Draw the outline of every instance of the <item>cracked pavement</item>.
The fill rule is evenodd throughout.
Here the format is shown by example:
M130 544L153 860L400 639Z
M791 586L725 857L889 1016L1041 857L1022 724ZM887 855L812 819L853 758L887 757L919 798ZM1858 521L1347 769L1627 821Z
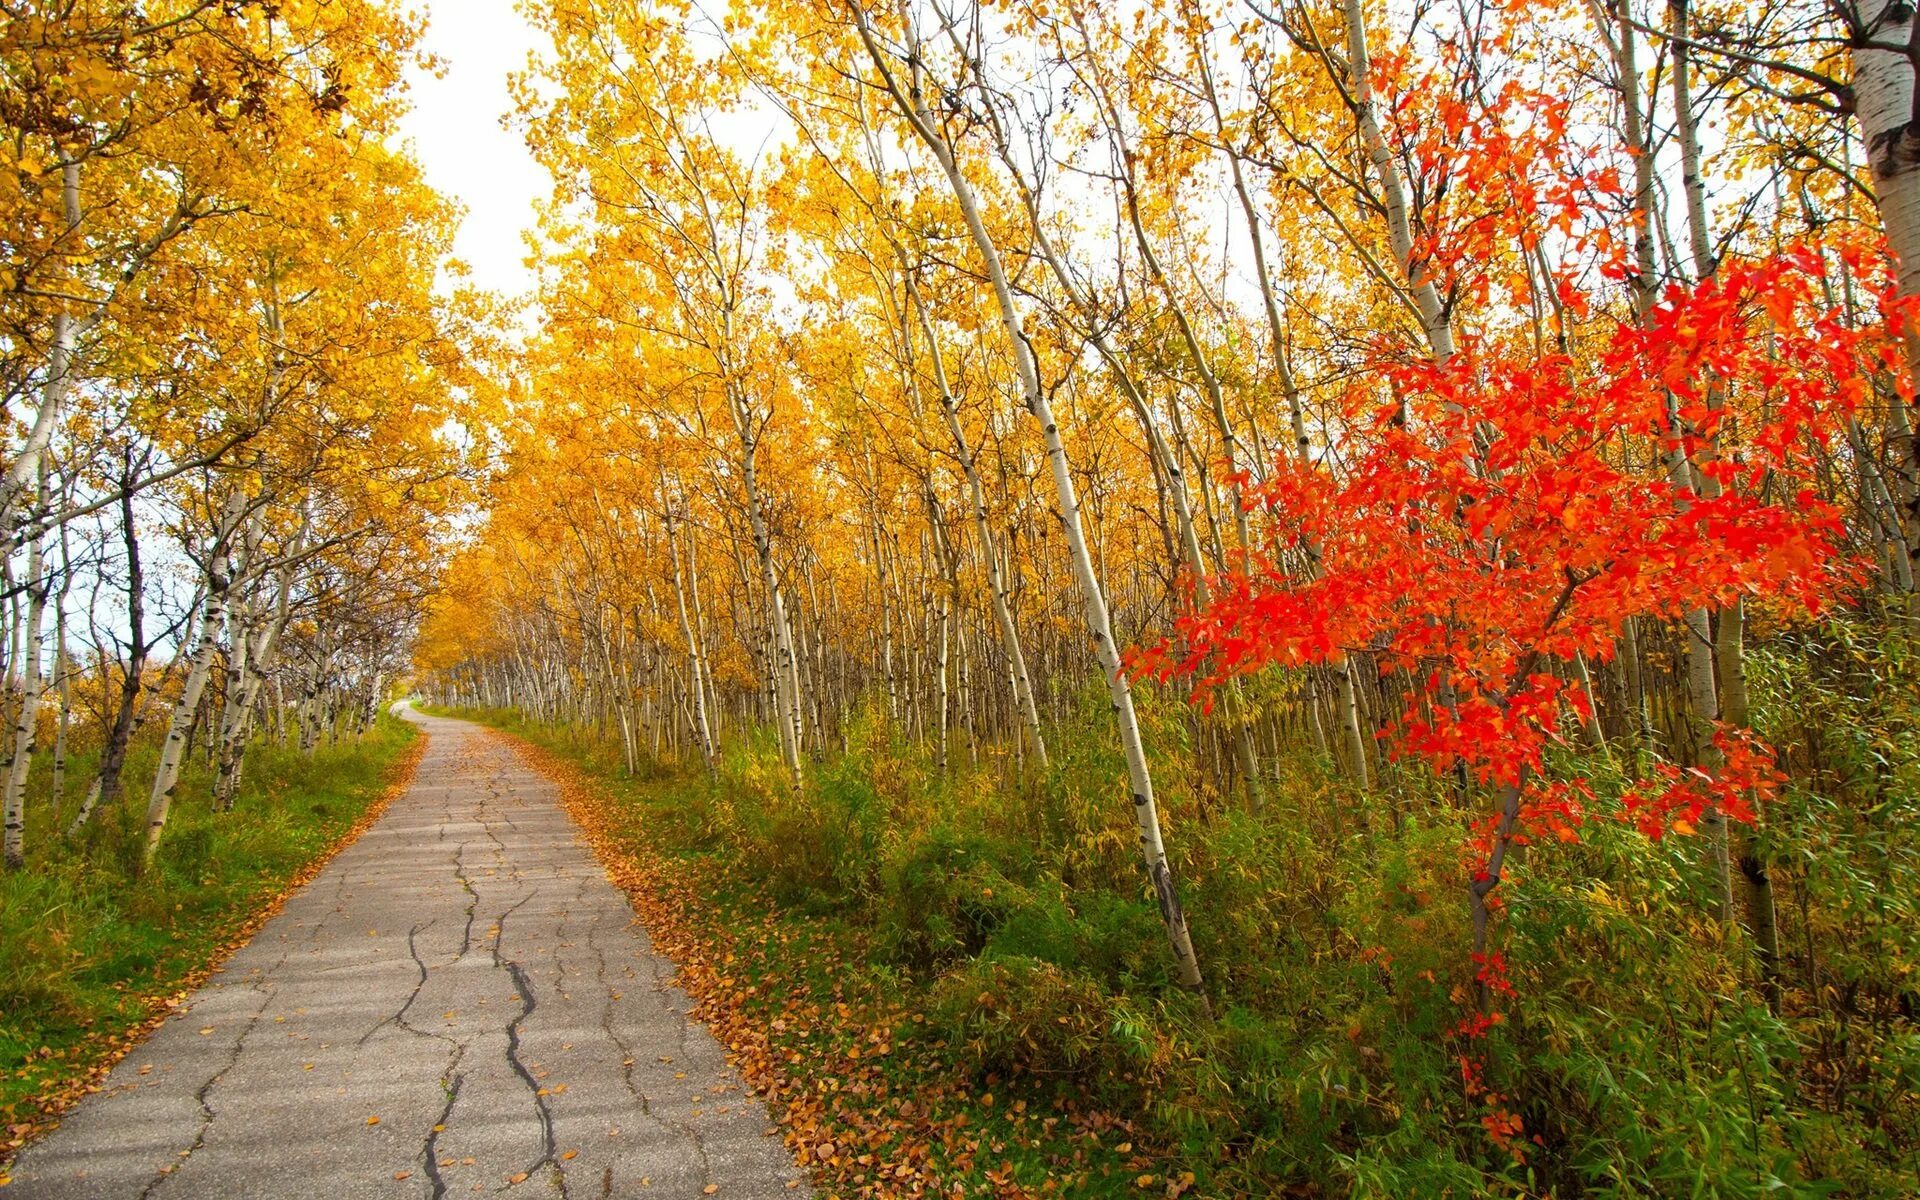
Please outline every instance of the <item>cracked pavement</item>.
M557 801L556 787L478 725L406 712L431 738L412 784L387 813L302 891L47 1138L19 1154L6 1199L449 1196L502 1192L556 1196L770 1197L811 1195L806 1182L709 1032L689 1018L690 1003Z

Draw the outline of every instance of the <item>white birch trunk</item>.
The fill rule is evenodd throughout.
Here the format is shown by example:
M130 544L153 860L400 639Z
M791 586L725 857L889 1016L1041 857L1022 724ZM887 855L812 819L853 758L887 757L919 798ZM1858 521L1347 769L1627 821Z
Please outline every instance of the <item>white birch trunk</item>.
M872 34L863 10L855 9L859 30L875 66L885 75L888 88L904 116L938 160L952 190L972 240L985 266L1015 361L1027 409L1041 429L1058 502L1058 514L1082 597L1087 631L1106 681L1127 767L1144 863L1161 911L1182 986L1200 993L1202 977L1163 842L1151 778L1139 730L1130 685L1112 635L1108 608L1089 553L1068 455L1039 373L1000 254L982 218L976 196L945 139L919 97L917 79L910 95L894 78Z
M944 357L925 308L909 278L908 293L928 345L942 416L969 488L970 507L987 575L993 613L1008 660L1011 688L1025 733L1039 768L1044 771L1050 763L1033 688L1018 630L1013 618L1010 592L1000 567L985 501L985 491L966 434L958 419L957 402L951 392L944 365Z
M770 535L762 505L757 476L757 442L745 398L730 380L727 387L730 408L742 449L742 479L752 538L768 603L772 643L768 666L782 749L796 792L803 786L801 706L793 638L772 554Z
M42 540L36 538L30 545L27 569L28 607L21 649L23 660L21 699L14 726L4 794L4 863L8 869L18 869L24 866L25 791L37 729L40 704L44 688L41 640L47 588Z
M174 706L149 799L142 863L142 870L150 868L158 847L178 782L187 736L212 669L213 658L225 623L225 579L216 580L206 599L200 640L191 660L181 696Z
M1390 243L1414 303L1435 361L1444 363L1454 353L1454 341L1449 314L1425 264L1415 260L1411 218L1405 184L1379 122L1370 79L1370 58L1361 0L1343 0L1349 59L1348 82L1363 146L1379 183Z
M9 467L4 483L0 483L0 528L7 534L7 547L12 548L12 535L26 517L20 506L42 476L43 456L63 413L73 371L75 353L82 326L89 326L100 310L77 321L64 308L54 313L53 338L39 407L30 426L27 439ZM78 164L62 156L62 211L69 235L77 232L81 219Z
M1897 293L1903 297L1920 296L1920 121L1916 121L1916 71L1920 69L1920 25L1915 22L1913 6L1900 0L1861 0L1857 11L1866 37L1852 52L1852 85L1861 136L1865 143L1872 184L1888 243L1896 262ZM1890 404L1888 427L1889 450L1894 470L1894 494L1909 558L1920 548L1920 442L1916 442L1914 413L1897 397ZM1910 368L1920 375L1920 329L1904 330ZM1920 623L1920 595L1909 594L1909 619Z
M197 646L193 653L181 695L173 709L150 794L145 823L146 829L140 871L150 870L159 845L181 769L187 735L196 716L225 625L228 594L231 585L230 566L226 558L231 537L246 513L246 496L236 491L229 500L208 552L208 587Z

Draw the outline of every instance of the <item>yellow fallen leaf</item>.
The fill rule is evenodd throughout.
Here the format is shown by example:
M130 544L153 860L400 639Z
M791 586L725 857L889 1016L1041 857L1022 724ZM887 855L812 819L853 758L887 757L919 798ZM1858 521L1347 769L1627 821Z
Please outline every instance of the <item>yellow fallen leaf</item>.
M518 1172L508 1177L509 1184L518 1184L524 1182L528 1177L528 1173L524 1172Z
M569 1161L577 1157L578 1151L574 1149L569 1149L561 1154L560 1157L563 1161Z
M708 1195L716 1194L719 1189L717 1184L708 1184L703 1189L703 1194Z
M380 1123L380 1118L376 1115L371 1115L366 1118L365 1123L368 1126L374 1126Z
M396 1181L401 1180L405 1180L411 1176L411 1171L403 1170L393 1172L393 1177Z

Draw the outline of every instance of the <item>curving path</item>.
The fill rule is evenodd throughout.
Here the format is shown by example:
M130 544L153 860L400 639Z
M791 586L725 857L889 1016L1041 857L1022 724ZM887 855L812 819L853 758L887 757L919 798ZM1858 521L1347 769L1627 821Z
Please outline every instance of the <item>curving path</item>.
M99 1197L437 1197L499 1192L544 1196L780 1197L809 1194L803 1179L706 1030L687 1017L689 1002L557 802L554 785L477 725L407 712L431 737L412 786L360 840L346 849L167 1023L116 1067L103 1089L17 1159L5 1200Z

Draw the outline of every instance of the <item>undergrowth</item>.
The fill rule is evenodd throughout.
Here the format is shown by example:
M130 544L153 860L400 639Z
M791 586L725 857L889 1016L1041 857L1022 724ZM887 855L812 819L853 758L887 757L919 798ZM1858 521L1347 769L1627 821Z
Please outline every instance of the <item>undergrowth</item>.
M1708 917L1704 845L1696 836L1651 841L1628 822L1597 814L1577 842L1522 851L1498 927L1517 993L1506 1020L1474 1048L1519 1129L1500 1128L1464 1080L1458 1026L1472 1006L1463 846L1472 811L1441 786L1396 772L1387 793L1356 797L1309 755L1279 764L1257 813L1211 788L1187 750L1187 709L1166 697L1142 697L1171 846L1213 1010L1178 990L1118 782L1125 775L1096 695L1050 735L1054 766L1038 779L987 761L942 773L870 703L849 721L845 748L815 761L797 798L765 734L729 747L716 777L654 763L625 780L616 736L588 729L531 727L510 711L474 714L574 760L611 790L637 843L672 860L718 924L761 930L736 950L770 1022L794 996L890 1022L907 1013L889 1093L974 1112L1001 1149L947 1162L971 1194L1426 1197L1473 1196L1905 1197L1920 1194L1920 957L1920 771L1913 665L1832 625L1751 648L1756 728L1784 750L1794 779L1752 835L1772 866L1783 938L1779 1004L1769 1005L1751 945ZM1554 770L1617 788L1627 744L1566 753ZM1089 1152L1085 1113L1112 1113L1121 1130ZM1013 1100L1056 1125L997 1125ZM797 1071L832 1072L783 1032Z

